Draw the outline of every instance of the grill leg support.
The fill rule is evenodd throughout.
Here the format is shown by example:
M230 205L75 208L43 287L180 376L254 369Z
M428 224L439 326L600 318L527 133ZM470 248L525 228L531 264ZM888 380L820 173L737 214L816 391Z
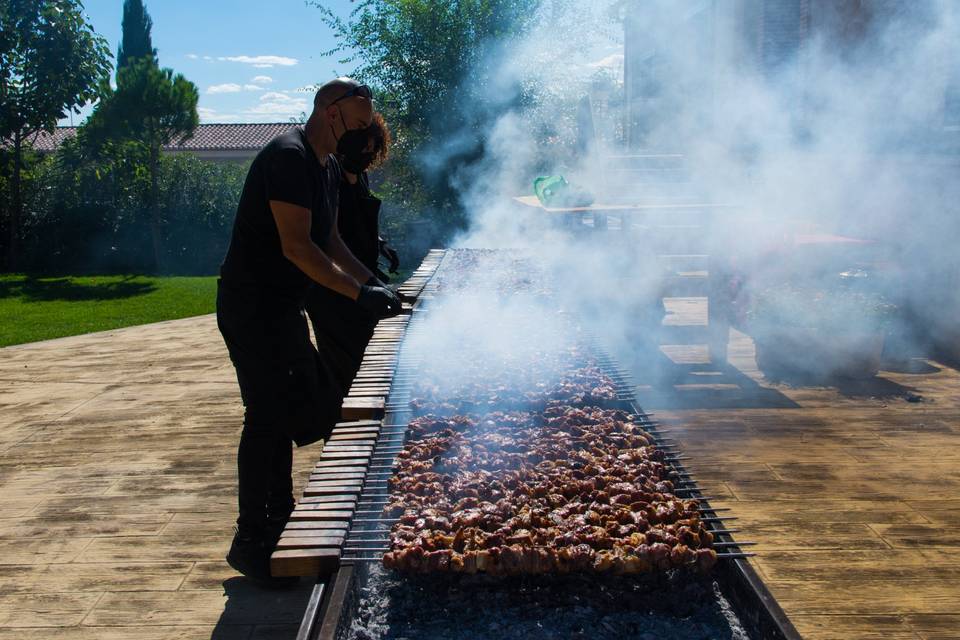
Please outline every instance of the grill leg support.
M328 596L324 598L323 605L317 619L315 635L308 640L336 640L338 627L342 618L346 613L350 592L353 586L355 568L349 564L345 564L335 573L330 583L331 587L328 591Z
M319 619L320 608L326 589L326 584L322 581L318 581L313 588L295 640L313 640Z

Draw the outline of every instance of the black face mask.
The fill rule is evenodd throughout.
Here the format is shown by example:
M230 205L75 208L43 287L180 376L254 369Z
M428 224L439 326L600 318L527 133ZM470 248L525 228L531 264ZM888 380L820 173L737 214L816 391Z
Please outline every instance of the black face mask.
M337 140L336 152L343 162L344 168L352 173L359 173L366 169L372 161L372 154L365 151L369 137L367 128L355 129L348 129L338 106L341 122L344 128L344 132ZM363 165L363 156L370 156L370 160ZM352 171L351 166L355 168L363 166L357 171ZM331 132L336 136L334 129L331 124Z
M347 172L353 174L358 175L366 171L372 163L374 158L374 153L362 150L358 152L343 153L338 151L338 159L343 169Z

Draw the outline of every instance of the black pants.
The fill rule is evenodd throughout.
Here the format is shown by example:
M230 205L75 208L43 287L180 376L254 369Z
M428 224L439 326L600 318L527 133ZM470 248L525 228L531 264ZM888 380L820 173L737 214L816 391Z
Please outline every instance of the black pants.
M218 287L217 310L218 325L235 368L245 409L243 426L238 451L238 525L243 535L259 535L265 530L268 516L283 517L293 508L291 471L293 443L303 446L328 437L340 411L332 383L323 376L316 351L311 343L300 299L255 287L237 287L221 282Z

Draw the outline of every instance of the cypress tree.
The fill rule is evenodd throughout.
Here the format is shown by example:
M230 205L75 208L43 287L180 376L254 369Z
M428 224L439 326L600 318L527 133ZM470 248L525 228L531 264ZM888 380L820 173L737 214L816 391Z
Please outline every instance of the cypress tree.
M156 50L152 46L151 37L152 21L141 0L125 0L123 8L122 39L118 54L115 90L107 90L92 114L83 125L85 141L95 147L109 140L135 141L149 152L150 190L144 207L149 215L154 257L154 268L159 271L164 265L164 223L159 206L159 173L163 145L181 140L193 134L199 122L197 110L198 91L195 85L170 69L158 67Z
M151 32L152 26L152 21L142 0L124 0L122 23L122 41L118 48L117 65L117 72L131 61L148 56L152 56L156 62L157 52L152 46Z

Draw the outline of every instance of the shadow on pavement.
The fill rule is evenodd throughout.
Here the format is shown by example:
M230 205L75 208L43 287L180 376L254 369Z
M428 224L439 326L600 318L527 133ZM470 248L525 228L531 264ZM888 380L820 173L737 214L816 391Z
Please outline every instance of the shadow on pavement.
M635 381L639 386L636 392L637 400L642 407L649 410L662 409L679 410L712 409L780 408L787 409L800 408L798 404L776 389L764 387L735 367L727 363L676 363L661 353L662 357L653 363L647 361L643 367L633 367Z
M226 600L223 612L210 636L210 640L235 640L252 638L294 638L307 605L312 591L312 580L301 580L295 588L279 590L265 589L240 576L227 579L222 583Z
M15 297L23 298L27 302L39 302L60 300L69 301L98 301L128 298L146 294L156 290L156 286L150 282L134 281L133 277L107 282L86 284L73 281L69 278L37 278L29 276L25 278L0 282L0 298Z

